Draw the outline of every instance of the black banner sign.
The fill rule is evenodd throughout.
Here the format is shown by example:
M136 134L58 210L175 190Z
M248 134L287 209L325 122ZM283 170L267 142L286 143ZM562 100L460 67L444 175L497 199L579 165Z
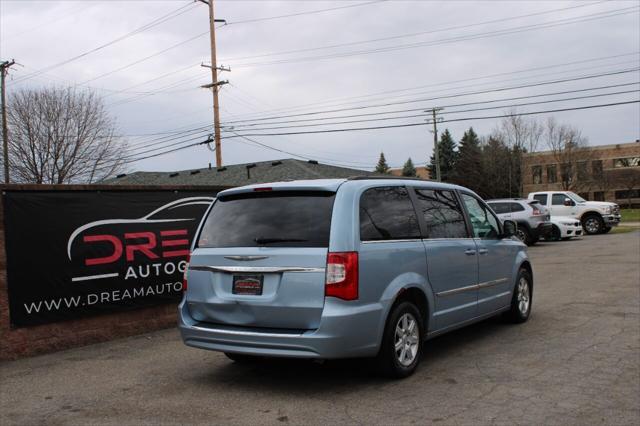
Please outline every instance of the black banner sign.
M13 326L35 325L94 314L176 301L180 299L183 275L194 233L216 193L190 192L83 192L52 192L6 192L4 196L4 208L10 319Z

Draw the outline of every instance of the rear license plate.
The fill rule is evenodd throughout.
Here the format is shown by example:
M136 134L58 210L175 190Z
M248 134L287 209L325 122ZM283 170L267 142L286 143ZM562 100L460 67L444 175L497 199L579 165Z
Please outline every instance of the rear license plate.
M263 289L263 275L234 275L233 280L232 293L240 295L262 295Z

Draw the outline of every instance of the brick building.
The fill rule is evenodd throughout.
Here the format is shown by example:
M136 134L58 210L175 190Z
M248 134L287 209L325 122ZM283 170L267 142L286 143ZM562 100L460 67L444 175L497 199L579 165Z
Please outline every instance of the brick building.
M523 192L525 196L531 192L553 190L570 190L577 193L587 200L618 202L621 206L634 205L640 205L640 140L630 143L593 146L578 150L572 155L550 151L537 152L525 154L523 165Z

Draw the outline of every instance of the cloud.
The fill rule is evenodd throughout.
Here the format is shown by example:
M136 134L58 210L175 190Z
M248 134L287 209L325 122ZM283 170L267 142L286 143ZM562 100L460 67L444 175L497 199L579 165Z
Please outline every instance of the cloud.
M285 64L244 67L240 64L392 47L413 43L444 40L631 7L635 2L580 3L583 7L483 25L470 24L576 6L576 2L435 2L390 1L308 15L243 24L232 22L341 6L347 2L217 1L216 16L231 23L217 30L218 55L233 72L220 75L231 82L220 94L222 121L281 112L300 105L315 104L298 111L329 109L330 105L344 103L343 107L424 97L433 97L639 66L638 55L482 79L477 77L640 51L640 24L637 8L629 14L535 30L392 51ZM15 79L79 54L118 37L190 2L168 1L120 2L30 1L1 2L0 55L25 65L11 72ZM105 95L105 102L125 135L145 134L206 125L212 123L211 92L197 87L211 80L208 69L196 65L209 60L209 41L206 35L136 65L88 83ZM372 168L382 150L390 164L400 167L409 156L417 163L425 163L431 154L433 137L425 126L399 129L258 138L260 142L322 161ZM122 67L208 30L207 5L194 3L184 14L90 55L20 84L8 83L9 93L24 86L76 84ZM556 118L580 128L592 144L621 143L637 139L640 127L640 108L636 104L603 109L558 113ZM448 105L638 81L638 72L625 75L403 105L407 108ZM176 170L208 166L215 156L204 147L198 147L132 164L132 170ZM223 141L223 159L228 164L289 157L236 139ZM460 28L411 37L277 56L229 61L225 59L346 43L449 28ZM637 93L520 108L531 111L637 99ZM497 125L497 119L443 123L457 140L470 125L480 134L487 134ZM189 68L122 93L114 92L193 64ZM468 116L495 115L505 111L497 110L464 114ZM444 119L462 117L449 108L442 112ZM144 137L130 137L131 143L143 144ZM401 89L428 85L432 86L405 92ZM165 89L149 97L140 94ZM386 91L383 95L353 98ZM364 127L377 122L352 124Z

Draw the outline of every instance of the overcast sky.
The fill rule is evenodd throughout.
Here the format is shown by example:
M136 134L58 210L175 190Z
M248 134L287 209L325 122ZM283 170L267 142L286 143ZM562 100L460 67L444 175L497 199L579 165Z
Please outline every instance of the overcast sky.
M519 111L541 111L639 100L639 76L640 26L639 1L382 1L233 1L215 1L216 17L229 22L216 31L219 63L232 69L219 75L231 83L223 87L220 97L222 122L229 121L359 107L367 108L270 120L276 122L319 118L334 122L421 114L420 110L444 105L443 120L504 114L508 105L622 92L632 92L517 107ZM13 66L6 86L9 94L25 87L80 85L100 92L121 133L133 144L132 155L140 157L163 151L146 151L178 143L166 150L203 140L212 121L212 92L198 87L211 81L210 71L199 64L210 61L207 5L191 1L57 1L1 0L0 59L15 59L21 66ZM418 164L426 162L433 151L432 135L425 126L319 134L250 137L271 147L323 162L363 168L373 167L381 150L392 166L401 166L409 156ZM636 104L553 113L557 119L580 128L591 144L611 144L635 141L640 135L640 106ZM199 146L130 164L130 170L178 170L206 167L215 157L205 146ZM230 164L294 157L238 138L223 140L223 161ZM255 128L290 127L276 130L250 130L236 126L236 133L247 134L377 126L424 122L424 116L398 119L294 128L290 125L323 124L323 120L254 126ZM499 119L441 122L440 129L449 128L457 141L470 125L481 135L488 135ZM177 16L65 64L57 65L98 47L177 10ZM451 105L612 86L618 87L460 107ZM619 74L499 91L490 90L615 72ZM332 117L407 109L420 111L349 118ZM150 134L195 129L175 139ZM377 108L371 105L426 99ZM499 109L455 113L460 110L495 107ZM451 97L471 92L485 93Z

